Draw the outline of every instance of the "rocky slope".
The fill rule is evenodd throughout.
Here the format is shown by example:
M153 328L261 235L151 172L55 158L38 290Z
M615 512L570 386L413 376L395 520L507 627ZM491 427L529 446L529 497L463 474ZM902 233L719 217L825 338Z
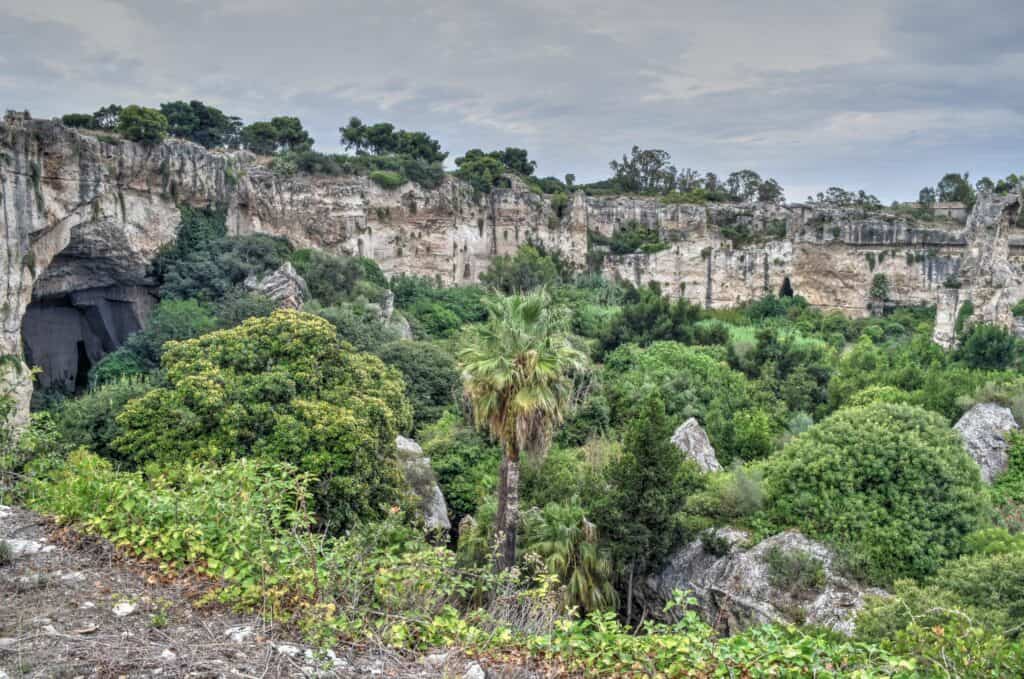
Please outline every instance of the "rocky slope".
M430 191L411 183L388 191L364 177L278 177L250 154L211 152L188 142L173 139L151 148L108 137L85 135L54 122L8 115L0 125L0 218L5 246L0 271L0 355L21 358L23 334L33 363L42 365L51 379L80 380L82 371L140 326L154 301L146 267L160 247L174 239L180 204L226 206L231 233L270 233L287 237L295 246L374 257L386 273L422 274L446 284L473 283L497 255L511 254L524 242L537 241L582 267L587 259L588 230L608 236L631 219L656 228L671 247L655 254L603 257L604 274L641 283L658 280L666 292L711 307L726 307L773 292L792 291L820 307L861 315L870 311L869 291L874 273L887 275L893 304L938 304L951 329L958 307L971 298L980 317L1010 325L1009 305L1024 295L1024 229L1018 222L1022 197L983 197L966 224L931 222L921 225L894 215L796 205L667 205L655 198L596 198L577 193L562 211L521 184L477 197L468 185L451 178ZM31 388L28 372L9 359L0 367L24 417ZM746 230L742 248L722 234ZM960 280L960 290L943 287L946 281Z

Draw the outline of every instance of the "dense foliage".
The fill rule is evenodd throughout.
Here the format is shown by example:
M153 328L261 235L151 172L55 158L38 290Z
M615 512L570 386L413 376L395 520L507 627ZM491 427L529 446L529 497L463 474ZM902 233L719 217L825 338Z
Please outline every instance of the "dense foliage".
M314 494L319 518L333 530L342 530L358 519L379 516L400 500L401 481L394 455L394 436L409 426L410 410L399 375L372 356L355 353L339 341L333 327L316 316L279 310L269 317L251 319L236 327L167 346L163 359L168 384L129 402L116 421L123 433L112 443L116 450L140 464L151 460L165 465L183 461L224 462L241 457L254 456L285 461L319 479Z
M809 534L833 540L845 549L853 566L874 582L888 583L899 577L919 577L934 573L944 561L962 553L966 534L984 525L988 511L977 465L970 459L957 436L939 416L913 406L875 401L865 406L849 408L833 415L795 439L769 464L767 480L772 518L781 525L796 525Z

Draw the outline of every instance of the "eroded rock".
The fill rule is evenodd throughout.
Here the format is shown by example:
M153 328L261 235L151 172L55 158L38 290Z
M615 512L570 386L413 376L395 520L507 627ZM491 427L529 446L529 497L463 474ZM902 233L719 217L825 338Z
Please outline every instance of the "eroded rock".
M429 458L425 456L422 449L416 441L402 436L397 436L396 443L405 478L416 495L420 498L425 527L431 533L447 533L451 528L445 499L431 467Z
M308 286L302 276L298 274L290 262L285 262L276 270L257 280L255 277L251 276L245 280L245 287L251 291L264 296L274 301L279 308L300 309L309 296Z
M703 472L714 472L723 470L717 459L716 452L705 431L696 419L692 417L675 430L671 440L674 445L686 454L688 458L696 462Z
M750 536L743 531L721 527L707 538L694 540L674 554L662 572L647 578L640 589L640 600L646 605L649 615L663 619L670 617L661 612L665 602L671 599L674 590L691 590L696 598L703 618L722 633L733 634L757 625L769 623L805 623L825 626L845 634L852 634L855 614L863 606L866 595L885 595L883 591L859 585L839 572L834 552L824 545L808 538L796 531L787 531L770 537L751 547L745 546Z
M954 427L962 438L968 452L980 468L982 480L989 483L1009 468L1009 446L1006 436L1009 432L1018 430L1018 425L1010 409L991 403L984 403L975 405L963 415Z

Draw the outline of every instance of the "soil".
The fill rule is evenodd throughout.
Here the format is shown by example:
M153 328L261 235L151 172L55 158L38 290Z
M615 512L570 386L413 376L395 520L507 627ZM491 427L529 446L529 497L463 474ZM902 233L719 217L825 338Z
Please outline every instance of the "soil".
M195 605L205 585L197 579L167 577L153 566L122 557L107 541L81 536L57 527L40 515L18 508L0 506L0 542L5 542L11 555L7 563L0 543L0 679L31 677L231 677L425 677L526 679L540 675L524 668L475 661L453 652L411 655L380 647L342 647L323 653L298 642L292 630L273 626L256 615L241 615L220 607Z

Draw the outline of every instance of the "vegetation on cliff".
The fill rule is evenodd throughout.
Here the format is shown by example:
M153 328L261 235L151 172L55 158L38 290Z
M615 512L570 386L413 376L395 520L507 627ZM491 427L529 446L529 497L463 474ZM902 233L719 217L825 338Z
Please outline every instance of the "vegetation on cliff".
M95 368L89 393L56 400L2 456L2 492L174 572L200 573L225 603L257 609L325 645L368 637L406 649L448 645L522 654L561 668L596 675L812 674L1010 676L1024 672L1019 628L1022 491L1020 438L1013 439L1009 470L989 488L950 427L977 401L1024 405L1020 340L981 326L968 327L960 348L947 352L930 343L934 309L891 309L883 316L856 320L816 310L799 297L767 298L736 309L714 311L569 269L556 257L533 246L502 260L481 286L446 288L413 276L388 279L368 260L301 250L267 237L227 238L220 213L184 210L179 242L160 255L154 268L162 298L149 326ZM679 623L655 624L650 600L635 597L637 585L687 543L704 539L711 550L723 548L707 530L729 525L758 538L796 527L840 552L846 575L890 586L893 597L868 604L853 640L817 629L773 625L722 638L680 597L668 603ZM428 544L395 451L395 435L415 432L449 505L456 548ZM311 297L302 311L279 311L244 285L289 261L306 278ZM668 438L690 416L702 426L726 470L702 474ZM417 339L400 340L381 312L390 296ZM530 163L526 155L513 154L498 162Z

